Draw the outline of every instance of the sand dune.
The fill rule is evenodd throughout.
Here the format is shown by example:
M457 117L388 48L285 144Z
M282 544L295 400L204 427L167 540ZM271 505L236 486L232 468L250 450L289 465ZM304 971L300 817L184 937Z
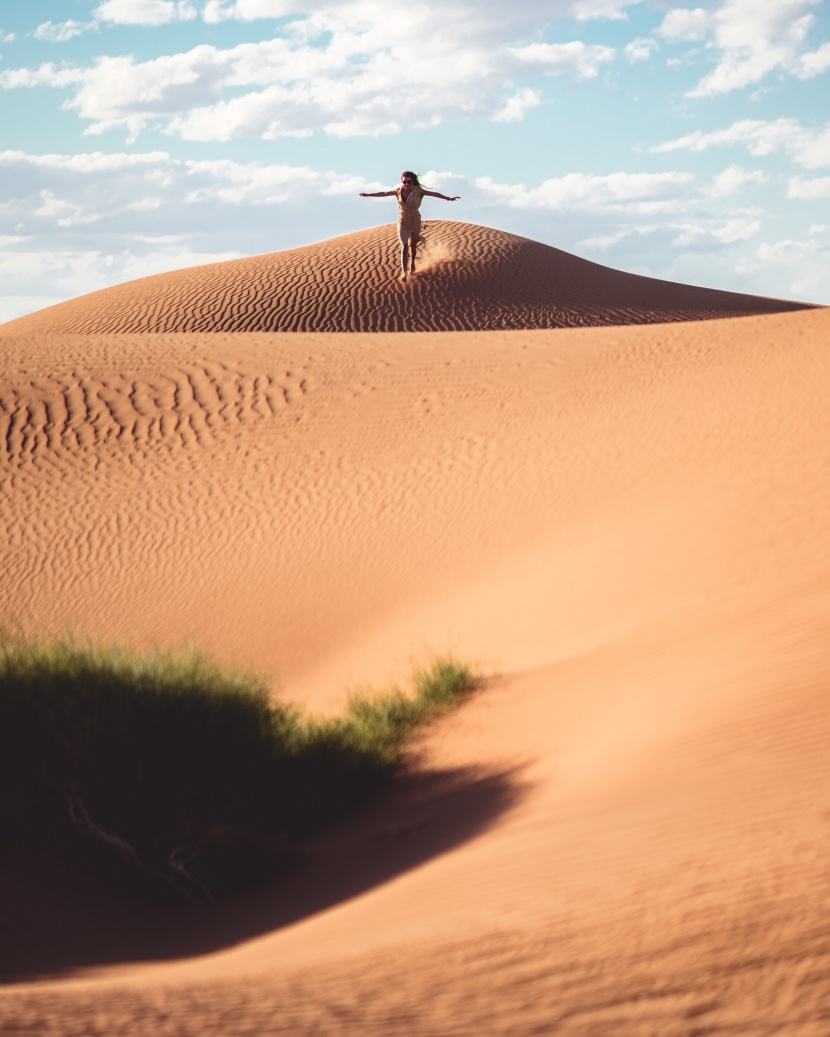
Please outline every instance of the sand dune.
M4 329L13 334L306 331L343 332L489 330L627 325L716 318L802 309L804 304L681 285L613 270L530 240L488 228L450 221L430 221L424 232L428 241L416 274L405 285L398 282L397 238L390 226L354 233L307 247L152 276L96 292L8 323Z
M413 652L451 648L495 675L479 695L423 737L418 772L361 816L319 842L308 869L208 914L138 915L73 886L48 887L6 865L0 900L0 938L7 984L0 992L0 1033L20 1035L312 1034L825 1035L830 1014L827 848L830 790L826 748L830 737L830 487L829 310L685 322L699 290L668 286L678 300L674 322L637 327L401 334L125 333L44 334L29 317L2 328L0 568L4 620L26 631L72 627L107 640L173 644L191 637L218 658L278 674L282 695L326 711L357 681L381 682L405 670ZM86 320L101 319L87 299L69 305ZM526 302L513 296L500 310L510 320Z

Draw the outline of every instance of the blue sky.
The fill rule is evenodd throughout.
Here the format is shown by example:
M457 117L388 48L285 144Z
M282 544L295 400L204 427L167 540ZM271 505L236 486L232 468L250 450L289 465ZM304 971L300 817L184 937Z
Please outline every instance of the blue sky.
M360 199L357 192L395 186L402 168L417 169L430 187L462 197L460 202L425 201L424 217L458 219L521 234L619 269L709 286L830 304L830 18L827 0L703 0L685 7L661 0L466 0L405 4L368 0L296 4L286 0L5 0L0 9L0 321L131 278L205 262L291 248L394 220L394 201Z

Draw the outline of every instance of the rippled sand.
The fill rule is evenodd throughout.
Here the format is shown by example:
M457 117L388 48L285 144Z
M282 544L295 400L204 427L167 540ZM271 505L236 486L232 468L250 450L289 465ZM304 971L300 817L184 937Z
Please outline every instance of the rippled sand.
M452 221L429 221L424 230L428 246L420 251L417 272L404 284L399 282L398 240L388 226L357 232L302 248L151 276L84 296L8 323L9 333L233 332L280 331L367 332L492 330L582 327L685 321L802 309L803 304L683 285L620 272L527 239L488 228Z
M69 877L25 873L6 862L0 894L0 1033L13 1035L304 1034L826 1035L830 1016L827 841L830 821L827 745L830 738L830 408L830 311L776 312L789 304L631 278L512 236L451 223L429 223L429 247L455 249L404 285L394 282L394 239L388 227L285 253L148 278L0 326L0 606L4 623L27 631L72 629L106 640L175 644L191 638L217 658L272 673L277 693L323 711L335 708L346 687L404 674L413 654L450 648L493 675L485 690L422 739L415 773L368 811L319 842L305 871L209 912L136 912ZM458 253L479 255L476 278ZM632 325L550 330L558 324Z

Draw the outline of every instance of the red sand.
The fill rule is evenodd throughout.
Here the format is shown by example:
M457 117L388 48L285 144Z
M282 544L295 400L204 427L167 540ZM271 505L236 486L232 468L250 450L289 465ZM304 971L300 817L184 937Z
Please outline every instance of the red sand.
M334 332L516 330L658 323L729 317L803 309L806 304L694 287L625 273L593 263L538 242L483 227L451 221L431 221L425 227L427 247L419 252L418 271L405 285L398 282L397 239L388 226L358 232L303 248L156 275L99 291L9 322L4 329L13 334L311 331Z
M821 310L677 323L701 308L699 289L668 285L640 315L674 299L673 323L584 329L357 334L124 334L131 324L110 327L90 297L0 327L0 446L3 450L0 561L5 621L26 630L58 630L65 623L104 640L175 644L189 637L218 658L279 674L281 695L329 710L349 685L399 676L413 653L450 648L496 675L483 692L424 736L417 775L319 845L309 869L206 915L138 916L72 887L46 888L10 870L0 897L0 942L30 978L0 990L0 1033L13 1035L292 1034L827 1035L830 1016L827 841L830 812L827 748L830 732L830 408L830 312ZM613 310L595 267L534 244L540 267L549 252L568 270L589 324ZM157 319L184 329L195 312L184 289L200 272L185 271L98 294L141 301L141 284L180 285L182 324L175 325L175 296L161 293ZM441 313L475 314L466 286L438 265L418 275L424 293L433 274L452 298ZM482 258L515 293L488 305L503 329L528 302L488 251ZM232 309L236 280L223 292L217 275L264 259L204 268L200 292ZM282 255L308 265L359 235ZM432 223L439 231L482 240L479 228Z

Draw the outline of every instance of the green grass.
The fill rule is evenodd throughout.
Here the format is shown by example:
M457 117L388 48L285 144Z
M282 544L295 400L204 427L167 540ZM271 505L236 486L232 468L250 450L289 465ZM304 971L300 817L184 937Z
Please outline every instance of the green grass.
M344 716L320 723L310 722L304 730L312 738L333 738L376 760L380 766L394 767L399 763L402 749L417 728L431 721L457 704L459 700L475 683L475 677L469 668L451 657L436 659L429 667L417 666L411 676L409 694L397 687L380 695L370 689L349 697Z
M384 787L402 766L407 742L416 729L456 704L476 683L470 669L447 657L415 671L408 694L397 687L383 695L365 692L350 699L342 716L320 719L272 701L265 681L252 675L222 670L197 654L154 653L150 656L59 641L4 641L0 641L0 846L49 845L145 893L201 900L255 883L290 865L303 841L355 809Z

